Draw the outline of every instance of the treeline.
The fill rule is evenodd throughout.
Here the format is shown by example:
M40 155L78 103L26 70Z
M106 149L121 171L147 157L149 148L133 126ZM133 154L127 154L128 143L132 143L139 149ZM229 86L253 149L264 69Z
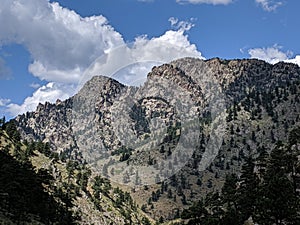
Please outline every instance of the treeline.
M298 159L300 155L300 126L290 132L288 143L278 142L275 148L269 153L263 147L258 157L248 156L242 168L241 174L227 174L225 184L220 192L211 193L188 208L181 213L181 218L188 224L192 225L196 224L207 225L241 225L248 220L261 225L267 225L274 224L279 225L296 224L300 224L300 163Z

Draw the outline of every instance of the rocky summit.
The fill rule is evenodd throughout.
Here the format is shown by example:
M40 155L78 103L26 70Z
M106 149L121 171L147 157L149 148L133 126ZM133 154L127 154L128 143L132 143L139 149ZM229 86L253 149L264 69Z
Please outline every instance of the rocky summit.
M148 223L200 224L196 222L213 215L219 221L232 211L224 209L230 205L219 207L225 214L218 215L207 205L199 206L199 201L215 193L223 193L228 181L228 174L236 174L239 178L243 172L243 167L249 158L253 159L257 176L263 176L258 170L257 162L263 153L270 154L281 143L290 143L290 134L300 126L300 68L294 64L280 62L274 65L255 59L239 60L225 60L217 58L202 60L194 58L183 58L152 68L147 77L147 81L139 87L126 86L111 78L103 76L96 76L89 80L76 95L64 101L57 100L55 104L47 103L38 105L36 111L17 116L14 120L22 140L49 143L49 148L63 162L71 161L89 167L93 176L100 176L111 181L112 185L130 193L136 206L140 208ZM193 216L192 211L196 206L206 210L207 215ZM298 191L299 173L294 170L293 175L295 191ZM256 214L251 211L245 218L241 216L241 221L252 222ZM120 213L127 218L118 222L126 224L130 215ZM88 186L83 195L89 195L92 185ZM139 216L132 220L139 224L143 216ZM299 144L293 149L298 149L295 154L299 157ZM82 224L91 222L87 216ZM222 197L216 197L215 201L219 201ZM102 216L100 209L97 215ZM97 221L94 215L93 222ZM111 195L107 194L109 200Z

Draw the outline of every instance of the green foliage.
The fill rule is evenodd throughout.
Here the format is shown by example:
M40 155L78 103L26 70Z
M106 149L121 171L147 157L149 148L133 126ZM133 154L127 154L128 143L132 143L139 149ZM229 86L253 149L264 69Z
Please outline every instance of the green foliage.
M4 129L7 133L9 137L13 140L19 142L21 138L20 134L17 129L15 122L11 120L11 121L8 122L3 125L4 127Z
M300 201L299 197L295 191L290 175L292 171L291 165L293 164L293 158L289 157L289 151L282 143L278 143L277 145L271 153L268 163L266 171L263 177L263 181L260 186L259 192L259 196L260 196L257 200L257 210L255 215L255 219L258 223L263 224L269 224L273 223L278 224L296 224L300 222L299 213L300 208L299 207Z
M120 162L128 160L132 154L133 149L129 148L125 146L121 146L120 148L116 150L111 153L113 155L120 155L119 161L122 161Z
M61 199L61 203L59 203L45 190L44 185L49 183L53 178L45 171L40 170L38 173L35 173L31 164L22 164L11 156L1 151L0 152L0 192L4 197L6 199L1 200L0 207L0 211L8 212L7 214L13 222L14 220L16 224L22 224L26 221L30 223L30 215L35 215L36 219L41 222L47 224L51 223L68 224L73 224L73 220L71 212L63 204L65 199Z
M151 224L150 220L146 217L143 217L141 222L142 222L143 225L151 225Z
M88 191L86 190L88 183L89 178L91 175L91 170L87 168L84 165L83 167L77 174L76 178L76 182L83 191Z
M242 172L241 176L239 180L239 187L237 192L238 196L238 210L240 211L241 221L244 221L248 219L252 214L255 208L255 199L257 198L258 194L259 181L257 176L254 170L255 169L255 165L254 161L252 157L247 157L244 164L242 167Z
M76 207L76 212L72 212L74 199L82 196L83 192L94 204L96 209L100 211L104 210L103 202L110 201L117 207L120 217L124 219L125 224L133 224L133 218L140 222L143 219L137 215L137 206L128 192L125 192L118 188L112 192L112 187L110 181L97 175L94 179L90 179L92 172L85 164L69 159L67 153L64 162L60 161L57 153L51 151L49 143L28 141L20 142L19 134L14 123L6 123L5 127L8 131L3 131L1 126L0 166L0 224L3 221L11 221L15 224L74 224L79 221L82 213L80 206ZM39 162L34 169L30 161L36 158L43 160L43 167L40 168ZM151 224L149 220L145 217L142 224ZM100 196L107 196L106 200L101 199ZM15 136L7 138L6 134ZM62 175L65 171L67 176ZM2 142L3 137L7 139ZM37 151L41 152L38 154L34 153ZM88 187L92 187L92 192ZM56 177L55 181L52 174Z
M120 208L122 206L128 204L126 205L134 206L133 200L129 193L127 192L122 191L119 187L115 188L114 187L113 191L115 198L115 205Z
M206 209L202 200L199 200L199 201L195 203L187 209L183 210L182 215L181 213L181 218L184 219L190 219L188 218L197 219L201 219L202 217L206 217L208 213Z
M102 193L106 196L108 196L110 191L112 188L110 181L106 179L101 177L102 176L96 176L94 179L94 183L92 187L94 191L94 196L95 198L99 198L100 197L100 193Z
M270 155L267 154L264 148L261 148L259 157L255 160L251 157L246 158L239 177L235 174L228 174L220 195L218 193L212 193L207 195L203 203L194 204L182 212L181 218L189 221L187 224L221 224L235 225L243 224L248 218L252 217L255 223L265 225L274 224L278 225L293 224L300 224L300 197L296 190L297 184L296 168L299 164L297 157L300 153L295 151L294 144L298 142L299 129L296 129L291 132L288 146L280 142L276 146L272 151Z
M291 145L291 146L296 144L299 143L300 143L300 126L298 127L297 127L290 132L289 137L289 145Z
M237 193L238 184L237 186L238 178L236 174L228 174L225 181L224 185L222 189L222 195L221 197L223 205L226 209L226 211L224 211L224 215L222 217L222 224L234 224L235 221L237 225L238 224L241 224L240 213L238 209L238 191Z

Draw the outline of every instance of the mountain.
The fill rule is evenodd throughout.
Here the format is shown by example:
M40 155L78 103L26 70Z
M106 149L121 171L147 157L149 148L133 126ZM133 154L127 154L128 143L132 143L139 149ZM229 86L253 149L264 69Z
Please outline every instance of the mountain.
M17 116L14 120L23 140L31 140L49 143L50 149L63 161L71 160L83 165L88 165L93 175L109 178L113 185L131 193L132 197L145 213L157 221L170 221L179 217L183 211L210 193L221 191L228 174L241 175L242 167L250 156L255 162L265 152L270 153L280 141L287 143L289 134L300 125L299 110L299 102L300 68L294 64L280 62L274 65L256 59L236 60L224 60L217 58L206 60L183 58L154 68L148 74L146 83L139 87L128 87L111 78L96 76L86 83L76 95L65 101L58 100L55 104L39 104L36 111Z
M5 224L115 224L150 224L148 217L140 210L128 192L124 191L117 187L113 187L109 181L98 176L92 175L91 171L86 164L80 164L76 161L69 160L65 161L59 159L58 155L51 151L48 143L20 141L20 136L13 121L0 125L0 181L1 185L0 190L0 223Z

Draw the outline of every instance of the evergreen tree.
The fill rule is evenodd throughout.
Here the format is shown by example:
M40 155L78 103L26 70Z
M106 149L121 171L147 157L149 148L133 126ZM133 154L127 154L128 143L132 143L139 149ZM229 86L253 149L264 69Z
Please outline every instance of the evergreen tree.
M236 174L228 174L227 176L226 174L226 179L223 187L221 192L222 194L222 200L223 204L226 209L223 218L222 216L222 220L221 224L227 225L238 224L242 224L240 213L238 211L238 199L237 186L238 178Z
M284 224L299 224L299 217L298 213L299 207L299 200L297 197L293 187L293 183L289 177L290 169L290 161L287 155L286 148L282 143L278 143L271 153L266 172L264 176L259 195L260 197L257 203L257 209L255 215L255 221L261 224L275 224L279 225Z
M293 180L294 191L297 192L298 187L300 187L300 175L299 177L300 171L300 162L298 159L299 156L300 158L300 150L298 146L296 145L300 143L300 127L297 127L291 131L289 135L288 149L289 157L291 162L290 166L291 172L292 173L291 176Z
M111 185L109 181L109 180L106 179L101 177L102 176L96 176L94 179L94 183L92 187L94 191L94 194L95 198L99 198L100 197L100 193L102 193L107 196L109 195L109 191L111 190Z
M15 122L11 120L12 121L7 122L4 126L5 126L5 129L7 133L10 138L17 142L20 141L21 137L20 134L17 129Z
M236 174L227 174L226 177L224 185L221 192L222 194L222 198L223 202L227 207L228 208L232 208L236 209L237 207L236 202L237 204L237 184L238 178Z
M263 147L259 147L258 149L259 155L256 160L256 164L259 174L258 174L261 178L264 174L267 166L267 162L269 155L264 146Z
M246 158L245 163L242 167L242 171L240 179L240 183L238 191L238 207L241 214L241 219L244 221L248 219L252 214L254 210L255 206L256 197L258 196L258 178L255 172L254 171L255 166L253 158L251 156Z
M187 209L183 210L182 215L181 213L181 218L184 219L191 219L191 221L188 223L191 224L195 224L199 223L200 225L200 221L205 218L208 214L207 210L206 209L202 200L199 200L199 201L195 203ZM193 223L191 222L192 221L193 221Z
M298 127L297 127L290 132L289 136L288 140L289 138L289 144L290 146L294 145L298 143L300 143L300 126Z
M214 224L219 224L220 220L224 213L224 211L222 205L221 197L219 192L214 192L216 193L211 192L210 194L209 192L205 199L205 206L208 210L210 213L210 215L208 216L205 224L213 225Z

